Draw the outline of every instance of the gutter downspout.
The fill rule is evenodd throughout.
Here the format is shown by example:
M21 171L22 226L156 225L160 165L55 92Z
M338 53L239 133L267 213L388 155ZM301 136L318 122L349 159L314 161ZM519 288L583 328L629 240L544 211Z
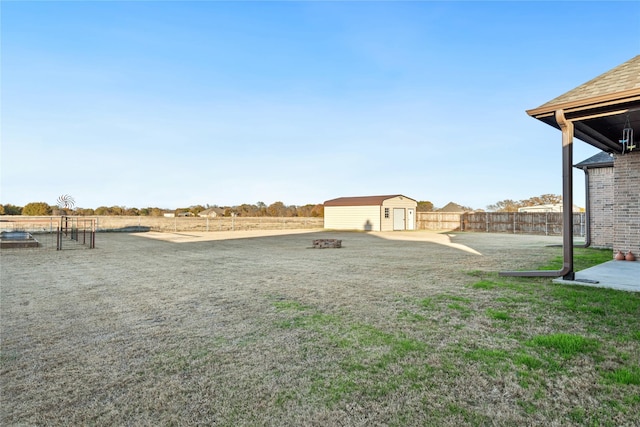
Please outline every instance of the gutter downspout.
M563 110L561 109L555 111L555 118L562 132L562 157L563 179L563 268L559 270L517 271L512 271L500 272L499 275L504 276L531 277L557 277L561 276L565 280L575 280L573 257L573 178L572 174L573 154L573 144L574 126L572 122L566 119Z

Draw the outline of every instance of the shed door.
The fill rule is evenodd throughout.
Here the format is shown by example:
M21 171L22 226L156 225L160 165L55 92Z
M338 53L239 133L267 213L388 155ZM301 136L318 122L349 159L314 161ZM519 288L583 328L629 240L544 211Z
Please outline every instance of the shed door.
M414 230L415 228L415 210L411 208L410 208L408 209L407 210L407 224L406 229L409 230Z
M393 225L394 223L393 229L396 230L404 230L405 228L405 209L403 208L394 208L393 211Z

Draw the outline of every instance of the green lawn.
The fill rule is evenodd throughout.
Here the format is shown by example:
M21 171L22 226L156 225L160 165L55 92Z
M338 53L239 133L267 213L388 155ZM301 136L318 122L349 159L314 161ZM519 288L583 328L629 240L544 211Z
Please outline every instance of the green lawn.
M518 425L494 419L484 411L483 394L487 400L504 399L516 404L504 405L513 420L526 420L534 425L544 425L553 420L565 425L611 426L637 424L640 408L640 295L607 289L552 284L549 279L500 277L496 274L476 271L468 273L477 279L463 296L446 293L415 301L399 300L396 319L389 319L388 327L353 322L348 314L330 315L293 301L273 302L282 317L278 327L302 331L303 345L309 353L333 352L333 364L305 372L312 380L309 390L292 389L282 395L278 401L282 406L310 396L328 408L336 408L346 401L372 402L400 394L421 396L422 404L414 402L398 413L391 424L457 425ZM584 269L611 259L611 250L575 249L575 269ZM457 387L461 396L473 397L480 401L452 401L445 396ZM563 262L560 256L541 268L555 268Z

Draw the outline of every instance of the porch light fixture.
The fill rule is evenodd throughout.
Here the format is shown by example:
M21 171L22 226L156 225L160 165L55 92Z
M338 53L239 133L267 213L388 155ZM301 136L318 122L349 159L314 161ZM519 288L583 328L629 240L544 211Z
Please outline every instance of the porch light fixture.
M629 114L626 118L625 126L622 133L622 139L618 141L622 144L622 153L630 152L634 150L636 147L633 140L633 136L634 132L632 127L631 127L629 119Z

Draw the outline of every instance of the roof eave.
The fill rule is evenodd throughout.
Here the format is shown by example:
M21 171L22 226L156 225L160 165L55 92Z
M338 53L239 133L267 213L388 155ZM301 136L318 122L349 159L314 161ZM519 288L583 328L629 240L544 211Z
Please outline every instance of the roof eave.
M610 153L621 153L621 147L617 142L606 137L586 124L585 120L615 115L624 114L637 109L640 102L640 87L610 94L569 102L553 104L546 104L533 110L526 110L527 114L547 124L560 129L555 117L555 111L562 110L566 119L575 123L575 137L597 148Z
M550 116L552 117L557 110L563 110L569 119L572 119L569 116L577 115L579 119L583 117L578 113L582 113L587 117L586 111L605 108L615 110L617 105L631 103L629 102L640 101L640 88L636 88L615 93L562 103L552 104L545 104L537 108L526 111L528 115L541 120ZM624 107L620 110L624 113Z

